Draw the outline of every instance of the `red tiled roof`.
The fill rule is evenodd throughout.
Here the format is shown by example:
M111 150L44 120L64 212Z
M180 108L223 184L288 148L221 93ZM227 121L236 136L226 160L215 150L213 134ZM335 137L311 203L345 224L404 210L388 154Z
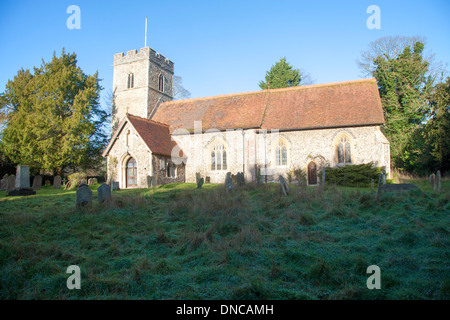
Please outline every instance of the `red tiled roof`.
M202 121L202 131L213 128L221 130L228 129L249 128L278 129L282 130L370 125L378 125L384 123L384 119L380 97L375 79L366 79L353 81L275 89L210 97L166 102L162 103L151 120L169 124L171 132L178 128L193 130L195 121Z
M165 124L128 114L127 117L130 122L147 145L153 153L167 156L171 156L172 150L177 146L176 142L172 140L169 130L169 126ZM179 156L182 157L184 156L182 150Z

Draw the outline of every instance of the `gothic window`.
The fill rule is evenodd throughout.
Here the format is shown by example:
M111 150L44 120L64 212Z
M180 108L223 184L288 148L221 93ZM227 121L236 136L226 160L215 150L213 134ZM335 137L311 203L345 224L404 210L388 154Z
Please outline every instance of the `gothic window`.
M280 139L277 146L276 145L275 154L275 160L276 166L286 166L287 164L287 147L286 142Z
M127 87L129 89L134 87L134 75L135 74L132 73L128 74L128 78Z
M337 147L337 151L338 163L340 164L344 164L351 163L351 148L350 141L347 136L343 135L338 141Z
M227 155L225 146L221 143L216 143L211 151L211 170L226 170L227 168Z
M164 78L163 74L160 74L159 77L159 91L162 91L163 93L164 89Z

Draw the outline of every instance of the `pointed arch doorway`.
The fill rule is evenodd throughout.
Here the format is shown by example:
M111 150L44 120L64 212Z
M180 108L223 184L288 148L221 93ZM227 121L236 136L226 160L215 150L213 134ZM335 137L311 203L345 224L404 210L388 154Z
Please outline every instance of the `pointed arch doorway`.
M317 166L315 162L313 161L311 161L308 165L308 185L317 185Z
M133 187L137 187L137 164L134 158L130 158L127 162L126 169L126 187L128 188Z

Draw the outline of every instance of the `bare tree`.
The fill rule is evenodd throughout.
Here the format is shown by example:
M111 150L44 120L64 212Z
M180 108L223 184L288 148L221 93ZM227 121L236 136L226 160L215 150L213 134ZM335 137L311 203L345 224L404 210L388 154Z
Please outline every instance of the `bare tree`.
M395 35L397 36L390 36L382 37L370 43L368 49L362 52L361 53L361 57L356 61L363 77L372 77L376 67L373 60L380 56L386 60L395 59L403 52L406 47L414 48L414 43L419 42L426 44L426 38L422 36L415 36L411 37ZM433 82L440 82L448 75L446 69L447 65L440 62L435 61L435 55L431 53L426 53L423 57L425 61L429 63L428 76L432 76Z
M179 76L175 75L174 78L173 90L173 94L174 100L178 100L189 99L191 95L191 93L182 86L182 78Z

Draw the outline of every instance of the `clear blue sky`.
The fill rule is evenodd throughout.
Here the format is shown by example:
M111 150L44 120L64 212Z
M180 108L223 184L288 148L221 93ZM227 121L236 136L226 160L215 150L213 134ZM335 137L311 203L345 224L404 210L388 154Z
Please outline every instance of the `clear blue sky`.
M311 74L316 83L323 83L358 79L362 77L356 61L371 41L383 36L399 35L406 36L423 36L427 38L427 49L436 54L436 59L450 64L450 1L445 0L407 1L356 0L352 1L264 1L236 0L216 1L176 1L54 0L10 1L0 0L0 92L4 91L8 79L12 79L20 68L29 68L40 65L42 57L48 62L54 51L59 55L64 46L68 52L77 52L79 66L87 73L93 73L98 69L104 91L112 90L113 54L143 47L145 16L148 16L148 45L175 62L175 74L182 77L184 87L190 91L193 98L223 94L259 90L258 82L263 79L267 70L282 57L286 57L289 63ZM77 4L81 10L81 30L69 30L65 24L69 16L66 12L68 5ZM365 12L369 5L378 5L381 10L381 30L369 30L366 26L366 21L370 15Z

